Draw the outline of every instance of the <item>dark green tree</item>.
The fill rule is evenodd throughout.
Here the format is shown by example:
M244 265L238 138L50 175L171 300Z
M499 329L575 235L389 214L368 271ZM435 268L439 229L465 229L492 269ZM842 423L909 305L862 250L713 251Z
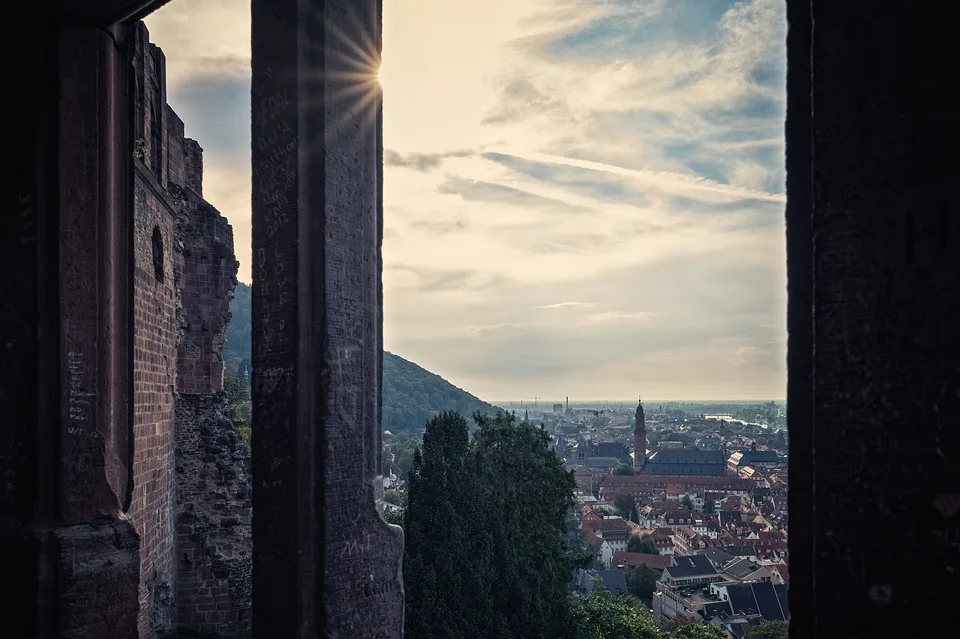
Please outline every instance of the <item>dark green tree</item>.
M657 572L645 564L641 564L631 571L628 580L628 589L630 594L645 601L650 601L655 590L658 577Z
M405 548L404 585L406 600L405 636L415 639L433 637L465 637L475 630L465 612L467 600L474 596L465 580L471 571L465 568L463 558L469 555L473 524L466 506L474 502L468 498L470 484L467 472L469 445L467 421L457 413L441 413L429 422L423 435L422 450L415 450L408 478L408 502L404 517Z
M613 469L612 474L618 476L631 476L634 474L634 470L632 466L627 464L622 464Z
M568 637L572 620L567 588L572 569L591 559L586 553L576 553L569 545L565 523L573 505L574 478L551 448L546 431L530 423L518 423L513 415L475 416L477 425L472 443L468 441L466 421L457 413L443 413L428 422L421 449L415 450L408 480L408 504L404 514L405 545L406 635L409 639L495 637L506 639Z
M630 495L620 494L614 498L614 505L621 516L632 521L637 521L636 512L635 500Z
M478 523L489 544L476 552L489 557L489 580L476 586L483 593L491 609L481 609L481 619L487 623L476 636L512 639L562 636L570 621L567 587L575 561L566 537L566 516L573 503L574 475L553 451L546 431L529 423L519 422L514 416L502 413L492 418L478 413L474 416L477 426L471 448L473 458L472 479L476 497L474 501L481 514Z
M789 633L789 626L788 622L782 621L772 621L758 625L750 631L749 639L788 639Z
M714 499L706 499L704 503L704 507L703 512L706 514L712 514L716 512L716 505Z
M784 430L779 430L774 437L774 447L782 450L787 447L787 440L786 435Z
M690 495L684 495L681 500L681 504L687 508L691 510L693 509L693 502Z
M660 554L653 539L650 534L644 534L642 535L633 535L628 539L627 548L628 552L651 554Z

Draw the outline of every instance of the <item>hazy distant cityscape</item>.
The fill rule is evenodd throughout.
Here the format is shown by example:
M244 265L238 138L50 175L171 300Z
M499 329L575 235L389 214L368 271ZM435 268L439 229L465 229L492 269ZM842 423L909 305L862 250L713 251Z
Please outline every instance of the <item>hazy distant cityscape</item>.
M503 432L544 433L543 443L573 478L573 497L564 531L576 560L568 585L579 623L599 632L603 624L588 621L590 606L615 606L617 601L628 602L621 619L651 637L693 636L706 638L752 637L785 639L789 617L788 486L788 446L785 402L570 401L551 401L537 398L496 404L509 414L497 420L515 425L508 431L491 428L488 418L479 418L472 443L477 454L504 455L483 450L481 440L516 437ZM386 470L382 508L387 519L415 532L412 521L425 515L408 513L413 500L436 500L423 494L432 474L425 470L433 461L448 469L453 462L447 453L424 451L421 462L419 436L385 434ZM467 425L458 415L436 411L425 432L434 439L466 437ZM435 629L416 603L409 624L414 636L431 636ZM468 490L484 493L484 483L478 470L462 480ZM407 577L415 593L432 590L421 582L421 567ZM517 523L539 529L550 524L531 512ZM501 490L511 479L503 475L489 490ZM535 481L530 464L519 485ZM673 635L681 628L704 634ZM413 496L408 482L418 482Z

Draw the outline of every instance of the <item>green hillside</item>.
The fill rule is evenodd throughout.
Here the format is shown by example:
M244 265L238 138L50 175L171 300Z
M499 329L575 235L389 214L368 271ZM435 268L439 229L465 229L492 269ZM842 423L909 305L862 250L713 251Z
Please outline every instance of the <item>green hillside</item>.
M419 433L434 414L441 411L456 411L468 418L478 411L492 415L500 410L450 383L443 378L395 354L384 352L382 401L383 407L382 425L384 429L395 433L414 432Z
M441 411L456 411L469 418L476 411L493 414L500 410L450 383L438 375L392 353L384 352L382 402L383 415L382 420L383 428L394 433L420 433L434 413ZM240 363L251 358L251 288L246 284L238 283L231 306L232 318L226 334L226 342L224 348L224 360L229 370L235 372Z

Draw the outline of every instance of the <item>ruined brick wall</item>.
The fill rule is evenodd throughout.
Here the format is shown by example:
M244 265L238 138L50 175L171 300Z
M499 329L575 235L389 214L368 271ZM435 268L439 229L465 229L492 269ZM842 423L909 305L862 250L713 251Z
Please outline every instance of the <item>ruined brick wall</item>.
M179 261L181 302L179 321L183 338L179 352L176 409L178 611L180 627L224 637L240 637L249 635L252 605L251 562L252 477L249 451L236 425L224 416L229 404L223 389L223 348L238 265L234 255L232 228L216 209L203 200L196 189L170 186L179 210L178 241L183 250ZM202 180L202 160L200 146L185 139L186 183Z
M182 120L169 105L165 105L165 121L167 133L166 159L168 184L185 185L185 177L184 124Z
M130 514L141 538L140 637L149 637L174 627L176 622L174 599L175 573L173 536L174 476L174 435L173 431L174 391L177 355L176 290L174 272L174 240L175 217L152 175L138 166L135 191L134 374L134 485Z
M179 395L177 402L177 447L178 507L177 530L178 558L178 602L179 622L182 627L223 637L249 637L252 603L251 558L252 477L249 450L240 437L239 430L223 413L226 408L226 397L221 393L210 395Z
M173 419L178 337L176 315L179 299L175 274L177 257L175 236L176 212L166 192L167 165L166 140L165 59L159 48L151 44L146 28L141 24L137 31L135 65L136 138L143 141L135 150L134 247L134 486L130 514L141 539L141 569L138 625L140 638L151 638L176 627L174 533L175 475Z
M181 328L183 339L178 356L177 391L189 394L216 393L222 391L224 368L222 353L230 312L229 307L236 284L237 263L234 254L232 228L217 210L200 198L195 191L171 186L179 208L180 230L178 241L183 251L181 288L182 300Z
M202 149L196 140L188 139L184 139L183 147L184 161L184 180L182 183L184 186L193 190L199 195L203 196L202 186L203 168Z

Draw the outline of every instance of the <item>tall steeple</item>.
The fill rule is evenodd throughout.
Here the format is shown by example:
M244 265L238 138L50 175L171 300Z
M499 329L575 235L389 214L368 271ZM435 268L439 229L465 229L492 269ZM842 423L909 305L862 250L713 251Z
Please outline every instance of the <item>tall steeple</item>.
M643 470L646 459L646 440L645 417L641 399L638 399L638 405L635 415L634 444L634 470L637 475Z

